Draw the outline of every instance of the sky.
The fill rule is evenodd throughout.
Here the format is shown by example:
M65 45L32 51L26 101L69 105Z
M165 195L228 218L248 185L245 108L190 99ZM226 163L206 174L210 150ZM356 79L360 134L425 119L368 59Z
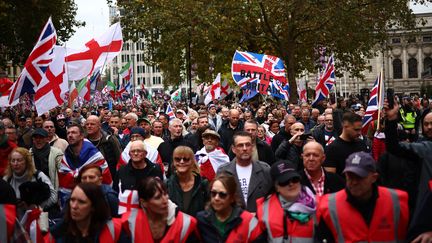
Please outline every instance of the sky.
M77 29L73 37L67 42L67 46L73 48L78 48L84 45L87 41L96 36L101 35L104 31L108 29L109 25L109 10L108 5L106 0L74 0L78 7L76 19L80 21L85 21L87 26ZM432 12L432 4L425 6L421 6L410 4L412 9L416 13Z

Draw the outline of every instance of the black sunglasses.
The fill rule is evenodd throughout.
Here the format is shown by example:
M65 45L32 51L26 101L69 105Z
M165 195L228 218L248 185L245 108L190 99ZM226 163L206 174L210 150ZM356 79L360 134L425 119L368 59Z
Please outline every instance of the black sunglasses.
M285 182L279 182L278 185L282 187L289 185L291 183L295 184L300 182L300 178L296 177L292 178Z
M183 161L187 163L188 162L192 159L184 157L183 157L174 157L174 161L177 162L179 162L183 160Z
M211 197L214 198L215 198L217 194L219 197L219 198L223 199L227 199L225 198L229 195L228 194L224 192L220 192L214 191L212 189L211 193Z

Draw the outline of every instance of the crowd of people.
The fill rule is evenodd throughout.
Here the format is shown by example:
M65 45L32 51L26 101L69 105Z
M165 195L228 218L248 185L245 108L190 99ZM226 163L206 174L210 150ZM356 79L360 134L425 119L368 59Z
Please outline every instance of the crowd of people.
M334 105L325 100L313 107L309 103L287 104L271 100L239 104L229 100L215 100L208 105L179 103L173 104L173 114L165 114L166 101L158 99L154 105L146 101L137 106L97 106L85 105L78 108L58 107L40 116L29 110L24 111L8 108L2 110L0 124L0 173L4 176L0 183L0 242L260 242L432 242L432 113L428 98L416 99L407 96L396 98L393 107L386 102L379 118L363 127L366 106L356 98L346 99L339 97Z

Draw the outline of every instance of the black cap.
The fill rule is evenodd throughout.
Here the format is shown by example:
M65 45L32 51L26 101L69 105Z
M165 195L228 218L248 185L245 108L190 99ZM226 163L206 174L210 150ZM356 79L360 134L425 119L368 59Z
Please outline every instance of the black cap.
M21 115L19 118L19 120L26 120L26 116L25 115Z
M145 138L146 137L146 133L145 129L144 129L140 127L133 127L132 129L131 127L130 135L132 136L134 134L138 134Z
M271 171L270 171L273 182L281 183L285 183L290 180L294 178L301 178L301 175L296 171L296 167L289 161L283 160L277 162L271 166Z
M45 130L41 128L37 128L37 130L36 128L32 134L32 138L34 136L37 136L48 137L48 132Z

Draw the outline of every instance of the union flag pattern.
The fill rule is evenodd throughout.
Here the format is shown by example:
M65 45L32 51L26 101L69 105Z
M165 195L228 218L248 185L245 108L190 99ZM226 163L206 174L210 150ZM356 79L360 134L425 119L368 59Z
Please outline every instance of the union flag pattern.
M384 84L382 80L382 75L381 71L378 75L373 87L370 93L370 99L369 99L367 108L362 122L363 122L362 127L363 132L367 131L368 126L373 120L377 120L378 118L378 110L382 108L384 99Z
M318 102L328 97L329 94L335 83L335 72L334 59L333 54L329 59L325 70L321 76L319 81L315 89L315 99L312 104L313 105L314 105Z

